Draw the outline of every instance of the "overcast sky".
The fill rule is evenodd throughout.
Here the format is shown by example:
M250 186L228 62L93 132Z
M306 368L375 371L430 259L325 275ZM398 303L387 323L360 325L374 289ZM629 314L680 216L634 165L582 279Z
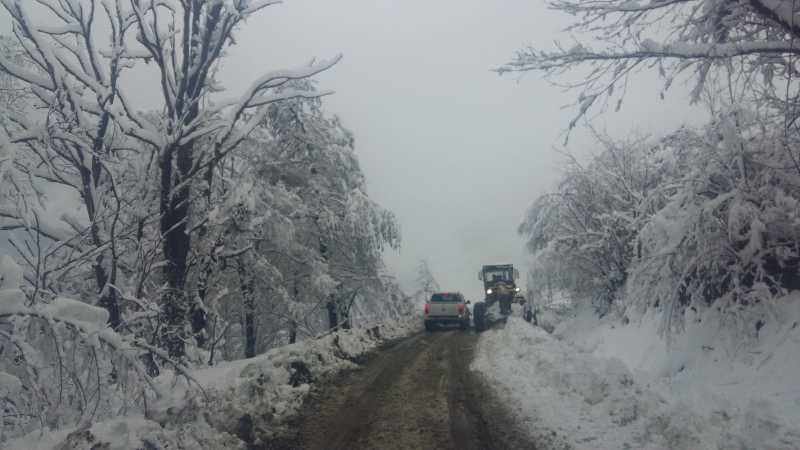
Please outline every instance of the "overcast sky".
M328 110L341 116L345 125L355 133L357 149L372 197L397 214L404 234L401 252L387 255L388 264L406 284L414 278L418 259L427 258L443 290L461 290L474 300L482 293L477 273L482 264L510 262L522 265L526 258L516 229L531 201L555 183L563 156L553 149L563 143L563 132L573 112L562 107L574 101L578 93L563 93L532 73L523 77L500 77L489 70L507 61L520 46L531 44L549 48L554 40L570 41L569 35L560 34L569 17L548 9L542 0L290 0L251 19L238 35L238 45L232 50L221 77L232 86L244 84L261 71L302 64L311 57L327 58L341 52L345 55L340 64L319 77L321 88L337 92L324 100ZM632 131L662 133L678 126L691 112L682 94L659 100L660 82L647 75L631 91L623 111L605 116L594 124L618 137ZM584 132L576 132L570 140L569 151L586 156L594 147Z
M548 9L543 0L289 0L250 19L237 34L237 45L231 49L219 78L232 94L266 71L303 65L313 58L329 58L341 52L345 57L336 67L318 77L320 88L335 90L335 95L325 98L326 110L339 115L356 137L357 152L366 176L370 196L397 215L403 231L403 246L399 253L387 253L387 263L408 288L419 260L426 257L443 290L461 290L474 301L482 293L477 273L482 264L511 262L522 266L526 258L516 229L531 201L555 183L563 156L553 149L563 144L563 132L574 110L562 108L573 101L578 93L564 93L542 80L538 74L500 77L489 70L508 60L516 49L528 44L549 48L556 39L569 43L570 37L560 32L570 17ZM659 97L660 83L652 76L644 76L632 87L622 111L604 115L593 124L617 137L635 132L662 134L700 113L689 108L679 88L663 102ZM572 135L568 150L584 157L596 148L583 130ZM158 91L144 88L151 80L142 79L137 94L144 102ZM8 32L7 15L2 28Z

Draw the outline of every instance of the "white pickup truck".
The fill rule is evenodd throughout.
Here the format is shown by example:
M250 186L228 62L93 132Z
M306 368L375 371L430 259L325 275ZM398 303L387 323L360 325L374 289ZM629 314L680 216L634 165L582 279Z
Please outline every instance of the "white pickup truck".
M471 303L463 298L462 294L455 292L444 292L440 293L434 293L424 306L424 322L426 330L431 331L439 325L446 324L458 324L462 330L468 329L470 325L470 319L471 313L467 306Z

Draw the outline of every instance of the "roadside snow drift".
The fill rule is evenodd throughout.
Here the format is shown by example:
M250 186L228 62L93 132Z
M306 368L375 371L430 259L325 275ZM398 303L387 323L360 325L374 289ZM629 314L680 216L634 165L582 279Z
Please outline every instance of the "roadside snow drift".
M216 366L193 371L191 385L184 378L165 373L156 381L171 392L169 398L156 405L150 405L147 415L127 415L111 418L71 430L38 431L4 444L4 448L10 450L56 450L78 448L101 448L111 450L195 448L216 449L236 449L259 444L282 435L286 430L286 422L297 413L313 384L344 369L357 368L356 362L387 340L402 337L418 331L421 323L418 317L404 321L387 323L367 329L344 330L319 338L277 348L255 358L221 363ZM198 393L195 383L202 387L204 394Z
M799 424L790 416L778 414L769 399L753 399L743 407L724 398L715 391L702 389L709 379L697 379L691 389L671 384L672 379L652 377L646 373L632 373L620 359L597 356L557 338L515 317L510 317L505 328L488 331L481 336L472 367L486 376L488 381L508 403L543 449L668 449L672 450L725 449L800 449ZM795 411L800 407L800 396L796 392L789 402L795 401ZM753 387L746 384L736 389L745 390Z

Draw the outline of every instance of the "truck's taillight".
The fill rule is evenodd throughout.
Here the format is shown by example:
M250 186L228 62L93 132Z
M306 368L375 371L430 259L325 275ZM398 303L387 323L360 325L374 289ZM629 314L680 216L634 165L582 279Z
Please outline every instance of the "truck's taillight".
M459 314L463 314L464 313L465 305L463 304L459 304L457 307L458 312Z
M424 306L424 314L426 314L426 316L429 312L429 305L426 303Z

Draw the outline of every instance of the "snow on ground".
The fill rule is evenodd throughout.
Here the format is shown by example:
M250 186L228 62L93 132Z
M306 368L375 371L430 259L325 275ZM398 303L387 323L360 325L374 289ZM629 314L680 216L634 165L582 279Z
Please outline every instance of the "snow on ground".
M685 332L668 345L657 334L658 324L652 316L626 325L608 320L602 321L589 314L582 314L561 324L552 335L515 317L510 318L505 328L488 331L481 336L472 369L480 371L507 401L543 448L610 449L800 449L800 391L796 381L800 373L800 294L774 303L756 338L751 340L729 330L737 329L711 309L703 314L702 320L689 320Z
M168 399L150 407L146 417L140 414L114 417L77 429L36 432L4 444L6 450L53 450L65 448L102 448L113 450L188 448L229 449L240 448L277 437L287 430L287 421L298 412L306 395L317 381L345 369L357 368L357 361L386 341L409 335L420 330L421 318L411 317L405 320L385 323L375 327L340 331L319 338L277 348L255 358L220 363L216 366L193 371L191 375L194 381L187 384L187 379L164 373L156 381L172 393ZM198 383L205 394L189 388Z

